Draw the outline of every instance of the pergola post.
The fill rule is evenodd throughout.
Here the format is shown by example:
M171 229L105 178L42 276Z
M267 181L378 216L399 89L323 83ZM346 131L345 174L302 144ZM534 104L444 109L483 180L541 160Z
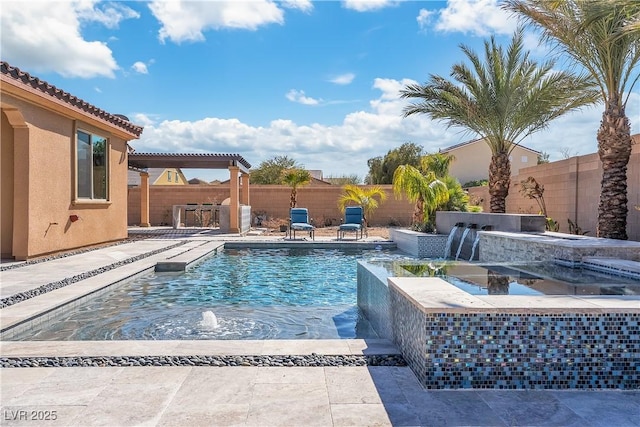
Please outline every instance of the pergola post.
M240 233L239 222L239 184L239 167L235 166L229 166L230 178L230 202L229 209L230 207L229 218L230 216L229 232L234 233Z
M141 180L140 203L140 209L141 214L140 221L140 227L150 227L149 216L149 173L141 170L140 174Z

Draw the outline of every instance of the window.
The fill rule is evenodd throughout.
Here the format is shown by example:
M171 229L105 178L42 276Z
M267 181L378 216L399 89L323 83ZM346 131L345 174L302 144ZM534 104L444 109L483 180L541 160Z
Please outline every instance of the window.
M108 142L107 138L87 132L81 130L77 130L76 158L77 178L77 199L90 199L107 200L108 194L108 170L107 166L108 162L107 155Z
M177 172L176 171L175 178L175 182L178 183L179 181L179 177Z
M172 173L171 171L167 171L167 181L170 182L171 182L172 178Z

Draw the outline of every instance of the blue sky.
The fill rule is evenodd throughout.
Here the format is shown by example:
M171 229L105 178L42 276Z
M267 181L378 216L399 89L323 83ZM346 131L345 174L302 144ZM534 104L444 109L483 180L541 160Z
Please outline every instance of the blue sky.
M493 34L500 43L507 44L518 22L500 9L497 0L399 1L216 1L153 1L149 2L45 1L17 2L1 0L0 55L5 61L111 113L125 114L131 121L145 128L141 138L130 143L139 152L201 152L242 154L254 167L276 155L287 155L309 169L320 169L327 176L358 175L362 180L368 171L367 160L410 141L432 152L476 137L457 128L448 128L423 116L401 117L405 102L397 94L407 83L426 82L430 74L448 76L452 65L465 60L458 45L462 43L481 53L484 41ZM525 146L550 154L552 160L597 151L596 134L603 109L600 105L560 118L547 129L522 141ZM636 87L626 107L634 135L640 128L640 96ZM541 61L548 57L546 48L538 46L535 35L527 34L526 42L534 57ZM188 178L228 178L228 173L185 169Z

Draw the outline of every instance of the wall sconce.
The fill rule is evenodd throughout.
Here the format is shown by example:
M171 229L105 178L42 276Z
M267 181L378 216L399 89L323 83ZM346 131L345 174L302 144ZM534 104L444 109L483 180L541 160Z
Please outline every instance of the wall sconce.
M73 214L69 216L69 220L72 222L75 222L79 220L79 216L74 214Z

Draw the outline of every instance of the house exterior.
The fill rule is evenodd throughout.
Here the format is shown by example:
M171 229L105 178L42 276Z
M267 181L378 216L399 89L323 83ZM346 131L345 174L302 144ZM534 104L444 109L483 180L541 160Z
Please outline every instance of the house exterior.
M143 128L132 123L124 116L109 113L18 69L3 61L0 65L1 148L0 152L1 172L1 257L24 260L48 254L127 238L127 181L129 141L139 138Z
M455 158L451 164L449 171L450 175L456 178L463 186L466 182L489 179L489 168L491 160L491 151L488 145L483 138L446 147L438 151L443 154L453 155ZM511 175L517 175L521 168L536 166L540 152L520 145L516 145L510 155L511 171Z
M146 171L149 175L149 185L187 185L191 183L184 175L180 168L151 168ZM141 183L140 175L138 171L129 170L128 175L128 187L139 186Z

